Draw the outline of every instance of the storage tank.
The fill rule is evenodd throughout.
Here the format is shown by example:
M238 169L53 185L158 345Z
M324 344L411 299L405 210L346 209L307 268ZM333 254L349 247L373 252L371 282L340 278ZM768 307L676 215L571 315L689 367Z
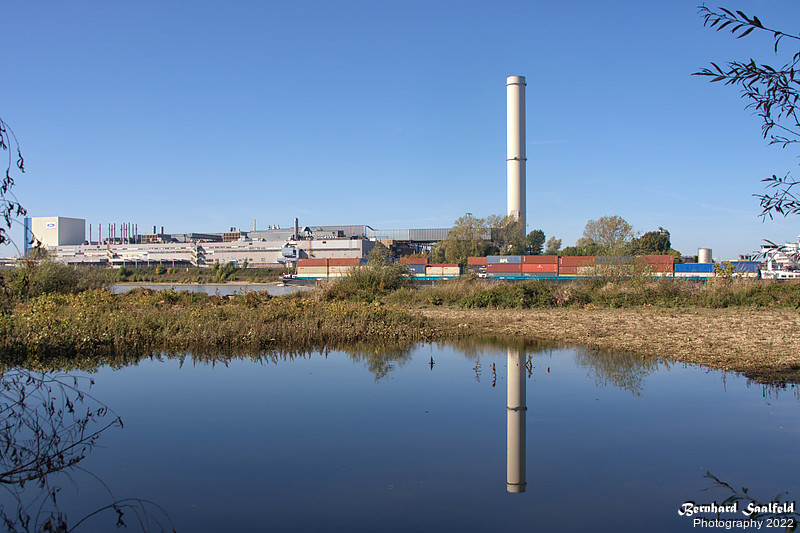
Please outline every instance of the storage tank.
M708 248L699 248L698 251L698 263L713 263L712 256L712 250Z

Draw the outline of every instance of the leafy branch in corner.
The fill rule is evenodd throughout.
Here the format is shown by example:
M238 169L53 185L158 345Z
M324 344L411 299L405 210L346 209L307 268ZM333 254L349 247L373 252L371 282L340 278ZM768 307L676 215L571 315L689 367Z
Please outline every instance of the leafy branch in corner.
M0 183L0 213L5 221L5 226L0 225L0 245L10 240L6 229L11 227L14 217L25 216L27 212L13 194L12 189L14 182L12 172L15 168L24 173L24 161L16 137L10 127L0 118L0 149L8 152L8 160L5 171L5 175Z
M722 67L712 61L710 68L703 68L692 75L709 77L711 82L718 82L739 87L742 97L750 101L746 108L751 109L762 119L762 136L770 140L770 144L778 144L783 147L800 142L800 118L797 113L800 102L800 71L797 66L800 61L800 49L778 68L752 60L729 62ZM724 8L712 10L703 5L698 8L706 27L730 31L737 39L745 37L755 30L771 34L774 42L774 53L778 55L780 43L786 39L800 41L800 35L793 35L764 25L756 15L751 17L740 11L734 12ZM773 212L783 215L800 214L800 197L791 189L800 183L788 174L782 178L775 176L761 180L767 183L767 188L774 189L770 194L753 195L759 198L762 211L761 216L773 218Z

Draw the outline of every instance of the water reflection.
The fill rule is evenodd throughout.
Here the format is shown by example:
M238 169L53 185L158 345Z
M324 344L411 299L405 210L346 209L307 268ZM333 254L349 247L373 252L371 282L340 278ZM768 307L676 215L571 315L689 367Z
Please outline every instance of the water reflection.
M526 401L526 368L519 350L509 347L507 358L507 369L508 373L507 386L507 491L511 493L521 493L526 491L526 414L527 410Z
M0 446L0 486L4 489L0 495L0 519L9 531L71 531L91 519L106 517L116 521L118 527L125 526L129 510L137 518L129 522L140 524L142 531L173 530L168 517L157 504L137 498L116 499L104 482L79 467L98 443L100 436L113 427L122 427L121 419L87 392L93 380L60 373L38 373L16 369L0 373ZM84 517L77 520L64 511L61 504L68 497L62 492L65 485L77 486L88 479L100 484L108 495L109 504L87 512Z

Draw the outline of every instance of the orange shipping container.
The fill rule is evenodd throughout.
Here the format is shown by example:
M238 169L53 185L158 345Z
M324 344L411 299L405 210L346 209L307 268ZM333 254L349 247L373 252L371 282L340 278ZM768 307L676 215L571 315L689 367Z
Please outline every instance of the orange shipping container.
M298 259L297 265L299 266L320 267L324 267L328 265L328 259L322 258L323 259L309 258L307 259Z
M406 257L402 257L399 260L400 263L405 264L428 265L428 258Z
M577 266L563 266L559 265L558 273L560 276L563 275L577 275Z
M522 273L558 273L558 264L546 264L526 263L522 263Z
M354 266L360 264L360 260L357 258L332 258L328 259L328 266Z
M640 256L636 256L636 262L643 262L651 264L674 264L674 257L671 255L644 255Z
M486 265L487 263L486 257L468 257L467 265Z
M596 256L564 256L559 258L559 265L567 267L588 266L596 264Z

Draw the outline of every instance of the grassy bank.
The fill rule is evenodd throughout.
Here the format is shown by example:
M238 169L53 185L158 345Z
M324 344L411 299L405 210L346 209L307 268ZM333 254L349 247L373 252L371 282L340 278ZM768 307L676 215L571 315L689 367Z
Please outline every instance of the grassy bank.
M730 308L795 308L800 302L800 283L742 279L721 279L706 283L676 279L654 279L644 277L631 279L598 278L562 283L535 280L516 283L510 283L477 279L463 279L441 282L431 287L399 289L390 295L379 295L384 301L400 305L426 306L430 305L477 309L618 308L656 307L663 308Z
M0 317L0 334L4 362L11 365L24 362L48 366L48 362L73 361L72 366L90 366L97 357L121 355L136 356L162 352L223 353L258 353L275 350L300 352L368 343L392 345L428 340L434 337L424 318L384 307L358 302L321 302L302 297L274 298L260 291L230 297L214 296L198 293L138 289L117 296L105 290L91 290L76 294L47 294L18 304L13 311Z

